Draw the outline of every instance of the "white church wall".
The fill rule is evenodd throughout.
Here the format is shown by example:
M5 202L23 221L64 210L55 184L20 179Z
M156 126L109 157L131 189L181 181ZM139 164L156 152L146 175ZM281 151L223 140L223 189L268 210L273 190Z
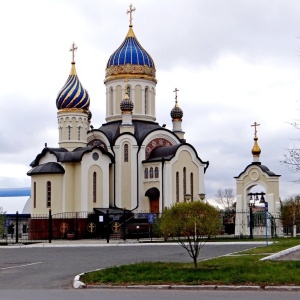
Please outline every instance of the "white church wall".
M81 164L81 188L80 199L78 211L92 211L94 207L99 207L100 204L105 208L109 207L109 166L111 162L110 158L106 155L103 155L101 151L96 148L92 152L88 152L83 156ZM101 197L99 194L99 202L94 204L91 196L92 194L92 172L93 168L100 170L99 176L103 178L99 187L99 193L101 193ZM93 155L95 153L98 155Z
M124 134L119 137L116 141L114 147L116 164L115 175L115 179L116 203L118 207L122 208L133 209L137 204L137 198L136 194L137 184L137 165L136 155L138 148L135 138L133 136ZM125 144L129 145L128 146L128 161L125 161Z
M40 165L43 164L50 162L57 162L57 159L55 155L48 152L39 160L39 163Z

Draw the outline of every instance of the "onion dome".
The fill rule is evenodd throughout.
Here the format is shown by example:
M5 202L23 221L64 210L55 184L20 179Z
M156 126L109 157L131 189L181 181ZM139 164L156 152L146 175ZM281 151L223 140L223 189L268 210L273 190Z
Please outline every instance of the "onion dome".
M254 140L254 145L252 149L252 155L255 157L259 157L261 152L261 150L257 142L258 139L255 135Z
M71 70L70 74L65 84L61 90L58 94L56 101L56 105L58 110L65 109L80 109L88 111L90 103L89 93L83 88L77 76L75 66L74 60L72 63Z
M254 140L254 145L252 149L252 154L254 158L254 159L258 159L260 155L261 151L261 150L257 142L258 139L257 134L257 128L255 128L261 124L259 124L256 122L255 121L253 125L250 125L254 127L255 127Z
M178 102L176 101L174 108L172 109L170 114L173 120L181 120L183 116L183 112L181 108L178 106Z
M130 99L128 95L128 93L127 91L123 100L122 100L120 104L120 108L123 113L131 113L133 109L134 105L132 101Z
M135 35L131 24L129 30L125 39L121 45L110 57L107 63L106 72L106 81L114 79L120 77L124 77L130 75L133 77L143 77L151 80L156 82L155 75L155 67L154 62L152 58L148 53L141 45L138 41Z
M173 109L172 109L170 114L173 120L177 120L181 121L183 116L183 112L181 108L178 105L177 96L177 92L179 91L176 87L174 91L175 93L175 105Z

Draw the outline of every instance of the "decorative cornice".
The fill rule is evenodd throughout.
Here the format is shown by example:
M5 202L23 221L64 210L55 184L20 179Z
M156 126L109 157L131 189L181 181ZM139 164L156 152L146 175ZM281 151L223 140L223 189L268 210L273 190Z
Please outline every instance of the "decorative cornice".
M155 76L156 72L155 68L152 68L146 65L142 66L143 65L135 65L127 64L125 65L111 66L106 69L106 77L105 82L106 82L113 79L123 77L135 76L139 78L143 75L148 77L148 79L153 81L156 82Z

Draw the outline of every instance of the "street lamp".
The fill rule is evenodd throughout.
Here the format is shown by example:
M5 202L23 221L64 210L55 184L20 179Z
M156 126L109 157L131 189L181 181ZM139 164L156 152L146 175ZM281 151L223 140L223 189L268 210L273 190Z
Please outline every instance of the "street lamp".
M189 202L191 199L192 195L190 194L185 194L184 196L185 202Z
M206 194L204 193L199 193L198 196L199 194L199 199L203 201L205 198Z
M248 238L253 239L253 210L251 209L255 208L255 202L256 198L253 199L254 195L253 193L250 193L248 194L249 198L249 204L250 220L250 237Z

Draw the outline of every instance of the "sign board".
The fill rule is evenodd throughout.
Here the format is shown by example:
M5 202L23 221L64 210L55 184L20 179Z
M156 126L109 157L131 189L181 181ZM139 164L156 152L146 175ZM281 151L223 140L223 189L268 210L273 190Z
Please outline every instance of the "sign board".
M104 216L100 215L99 218L99 222L104 222Z
M149 214L148 217L148 223L154 223L154 218L155 220L154 215L155 214Z

